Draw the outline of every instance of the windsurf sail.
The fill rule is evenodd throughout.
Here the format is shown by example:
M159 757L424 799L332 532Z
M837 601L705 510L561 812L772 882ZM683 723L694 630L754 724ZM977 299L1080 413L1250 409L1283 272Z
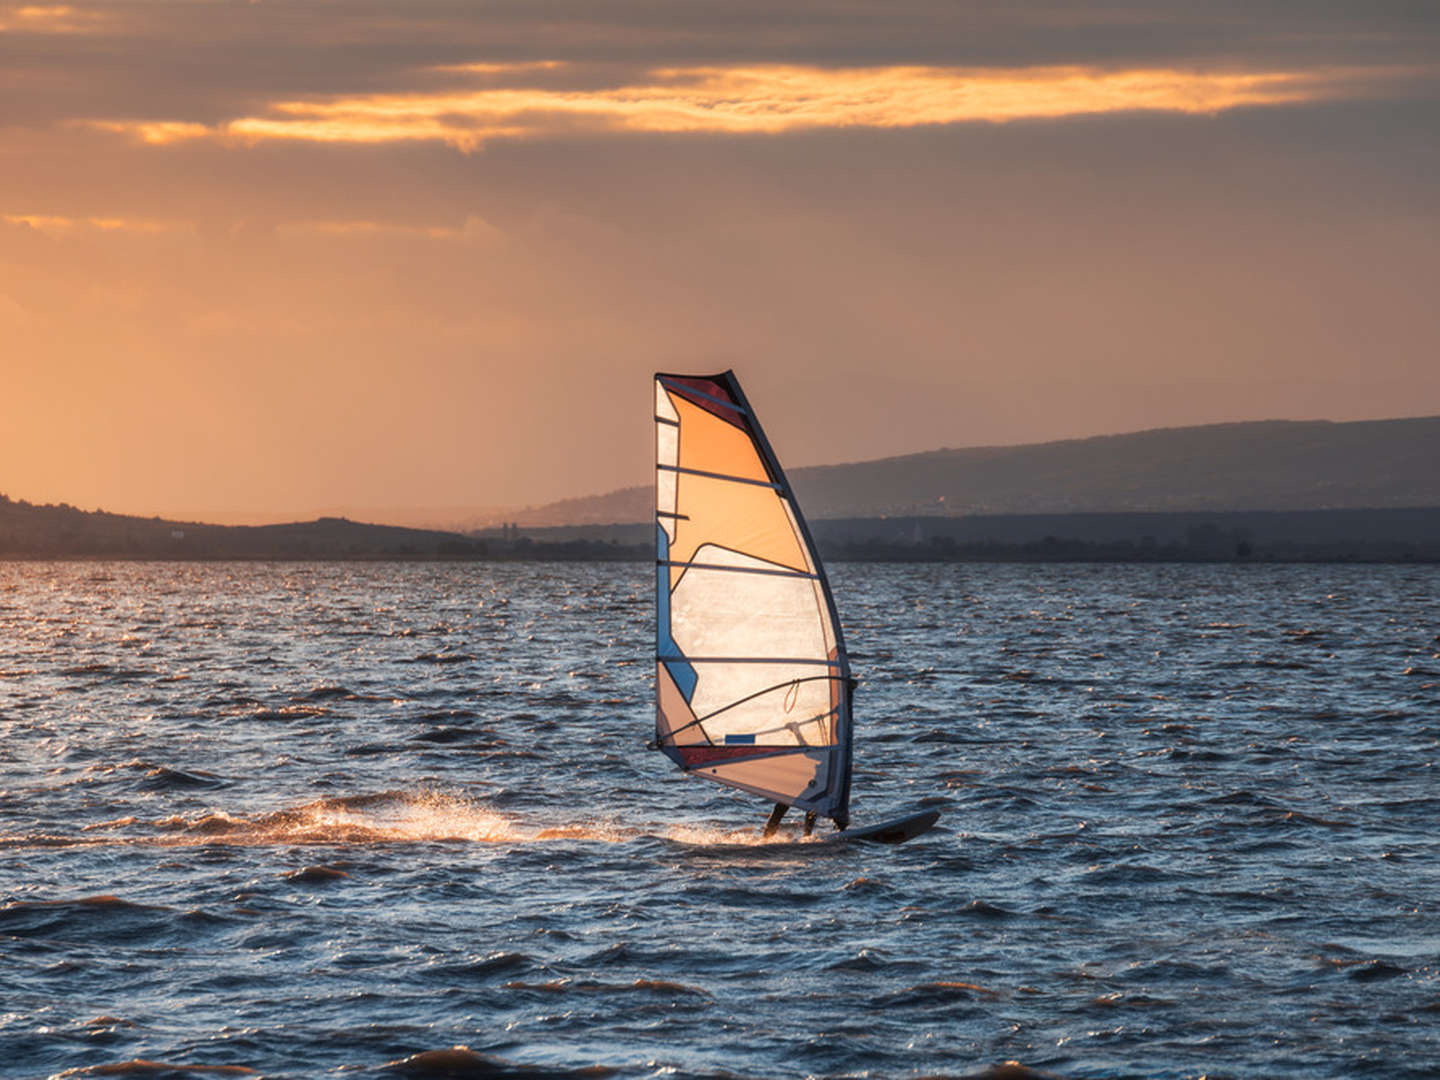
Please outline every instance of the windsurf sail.
M818 554L787 480L734 375L655 375L657 567L657 692L656 745L685 772L833 819L841 829L848 825L851 760L851 676L832 596Z

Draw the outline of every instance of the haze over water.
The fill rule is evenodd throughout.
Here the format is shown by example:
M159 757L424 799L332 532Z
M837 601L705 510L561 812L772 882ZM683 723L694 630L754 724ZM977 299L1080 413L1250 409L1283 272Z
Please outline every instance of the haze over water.
M1440 1061L1439 650L1436 567L836 565L831 574L859 678L854 814L859 824L926 805L943 809L939 828L901 848L758 841L765 805L679 774L644 746L652 725L652 578L646 565L0 563L0 1062L20 1080L141 1059L250 1068L268 1077L382 1076L411 1055L462 1045L499 1060L494 1074L690 1076L959 1076L1009 1058L1068 1077L1423 1077ZM401 1067L409 1076L447 1075L424 1057Z

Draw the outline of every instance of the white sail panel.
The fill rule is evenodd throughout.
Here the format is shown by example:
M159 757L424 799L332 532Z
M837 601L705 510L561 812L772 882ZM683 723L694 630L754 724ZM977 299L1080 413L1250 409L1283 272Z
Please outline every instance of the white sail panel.
M776 657L825 658L828 649L812 578L746 554L707 544L698 548L690 565L682 569L671 590L672 633L684 652L689 656Z
M835 676L830 665L802 664L706 664L702 662L695 665L698 674L696 694L690 705L705 733L717 745L754 745L758 747L832 745L834 736L834 719L829 684Z
M679 441L678 426L679 418L670 402L669 397L657 381L655 414L657 446L656 450L657 468L657 521L670 540L674 539L675 512L678 474L669 467L678 466Z
M749 556L706 545L696 551L696 565L686 568L671 593L673 639L687 658L704 658L704 668L689 705L702 718L709 737L723 742L730 735L752 735L757 745L824 745L832 742L829 719L831 708L828 651L812 580Z
M731 764L701 767L697 773L768 798L776 798L794 804L803 804L808 798L824 795L832 754L818 751L759 757Z

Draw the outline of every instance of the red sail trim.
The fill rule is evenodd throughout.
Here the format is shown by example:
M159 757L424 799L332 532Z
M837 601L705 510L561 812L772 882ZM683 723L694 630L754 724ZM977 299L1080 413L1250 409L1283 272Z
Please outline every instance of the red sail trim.
M724 375L711 378L703 377L675 375L660 373L658 377L666 382L689 388L731 404L739 411L740 407L734 396L725 384L716 380L723 379Z
M766 452L749 418L748 407L740 404L737 392L730 388L734 380L733 372L727 371L709 378L671 375L658 372L657 377L667 391L712 414L745 432L751 442L756 454L770 481L784 488L785 483L771 454ZM721 399L726 402L736 402L734 414L729 407L700 395ZM687 388L694 390L694 394L688 393Z
M667 391L749 433L749 426L733 396L725 385L712 379L661 374L659 378ZM687 388L697 393L688 393Z
M834 748L830 746L772 746L748 744L727 746L666 746L666 750L677 756L683 768L692 768L718 762L733 762L739 760L765 758L797 753L803 753Z

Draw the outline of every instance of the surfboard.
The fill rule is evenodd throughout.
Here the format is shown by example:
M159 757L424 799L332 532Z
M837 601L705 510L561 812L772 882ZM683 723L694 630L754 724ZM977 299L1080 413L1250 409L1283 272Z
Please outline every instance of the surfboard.
M833 821L841 837L850 827L853 680L832 592L813 539L789 483L733 371L712 375L655 374L653 391L656 446L656 719L653 745L686 773ZM928 811L877 826L851 838L900 842L933 824L938 812Z
M940 813L936 810L926 810L863 827L856 827L838 831L821 838L822 842L841 842L850 841L895 844L901 843L925 833L939 821Z

